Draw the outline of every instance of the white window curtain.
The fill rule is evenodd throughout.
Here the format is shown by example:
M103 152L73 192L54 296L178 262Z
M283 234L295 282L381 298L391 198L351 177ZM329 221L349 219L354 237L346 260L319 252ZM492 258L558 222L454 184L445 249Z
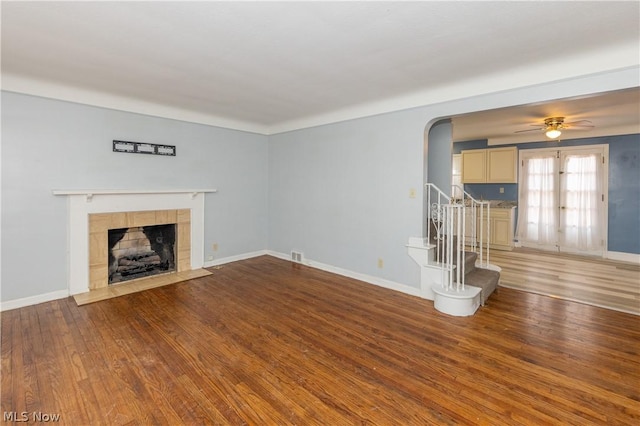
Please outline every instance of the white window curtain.
M519 192L518 224L517 231L518 240L525 245L534 246L553 246L557 244L557 233L558 229L557 218L557 198L556 185L557 167L556 155L543 154L522 159L521 182Z
M602 145L591 147L569 147L551 150L534 150L520 153L519 195L517 237L520 244L528 247L586 254L601 254L606 246L606 216L604 194L606 190L606 149Z
M602 155L592 154L563 155L563 178L561 196L561 227L560 242L561 246L576 249L580 251L594 251L601 249L602 237L602 229L599 212L603 190L601 177Z

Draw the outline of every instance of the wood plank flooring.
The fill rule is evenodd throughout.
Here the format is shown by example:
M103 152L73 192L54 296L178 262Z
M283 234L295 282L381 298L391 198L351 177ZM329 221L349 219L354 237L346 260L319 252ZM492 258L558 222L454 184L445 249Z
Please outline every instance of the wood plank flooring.
M631 263L559 253L549 252L523 248L518 248L510 252L494 250L490 252L490 262L502 267L500 286L546 295L640 315L640 265Z
M638 316L504 288L496 292L474 317L449 317L434 310L432 302L271 257L264 256L225 265L208 276L78 307L72 297L1 313L1 410L34 417L33 413L60 414L60 424L75 425L201 424L218 425L440 425L466 424L507 425L636 425L640 423L640 326Z

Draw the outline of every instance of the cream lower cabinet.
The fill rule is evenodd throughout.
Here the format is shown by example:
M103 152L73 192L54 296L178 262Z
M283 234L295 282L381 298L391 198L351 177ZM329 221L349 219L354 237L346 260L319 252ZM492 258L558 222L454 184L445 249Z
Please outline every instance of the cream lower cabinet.
M489 245L491 249L512 251L515 231L515 209L497 208L490 209L489 230L490 234ZM467 211L465 219L465 242L470 245L472 238L471 213ZM482 227L483 240L483 244L486 244L487 238L487 227L486 221ZM480 244L480 219L478 218L478 222L476 226L476 232L478 236L477 243Z
M490 243L490 248L501 250L513 250L514 230L514 223L515 209L492 209L490 216L490 232L491 236Z

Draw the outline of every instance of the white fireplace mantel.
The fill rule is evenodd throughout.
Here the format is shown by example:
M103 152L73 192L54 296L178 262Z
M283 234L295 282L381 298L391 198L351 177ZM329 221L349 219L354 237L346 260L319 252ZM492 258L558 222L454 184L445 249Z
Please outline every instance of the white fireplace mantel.
M94 195L107 195L130 194L183 194L185 193L190 194L193 199L200 193L213 193L217 192L217 189L180 189L158 190L138 190L116 189L111 190L109 189L97 189L95 190L54 190L51 192L55 195L82 195L86 197L86 201L88 202L92 201Z
M73 295L89 291L89 232L88 219L90 214L101 213L144 211L156 210L191 209L191 269L197 269L202 267L204 262L204 198L205 193L216 193L217 189L180 189L158 190L97 190L52 190L54 196L68 196L68 265L69 293Z

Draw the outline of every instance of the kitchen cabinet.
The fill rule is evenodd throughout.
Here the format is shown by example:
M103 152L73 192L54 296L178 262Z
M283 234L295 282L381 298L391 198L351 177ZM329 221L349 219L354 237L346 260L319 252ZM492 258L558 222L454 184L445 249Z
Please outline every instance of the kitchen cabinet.
M462 159L462 183L486 183L486 149L479 150L461 151Z
M487 149L487 183L517 183L517 147L507 147L505 148Z
M512 251L515 232L515 208L491 208L489 218L489 234L487 234L487 230L486 215L484 218L485 221L482 227L483 242L483 246L487 243L487 235L490 235L489 242L490 249ZM465 242L470 245L472 241L472 218L471 209L465 209ZM477 244L480 244L480 218L477 216L476 223Z
M499 148L472 150L465 150L461 152L462 158L462 183L517 183L517 147L505 147Z
M515 213L515 208L507 209L498 208L491 210L490 221L490 248L501 250L513 250L514 230L515 221L514 219Z
M464 226L465 244L469 245L473 244L473 235L475 229L476 235L479 233L479 228L474 229L473 222L473 216L471 208L465 208L465 221ZM476 220L476 225L479 225L479 220ZM477 240L476 243L480 243Z

